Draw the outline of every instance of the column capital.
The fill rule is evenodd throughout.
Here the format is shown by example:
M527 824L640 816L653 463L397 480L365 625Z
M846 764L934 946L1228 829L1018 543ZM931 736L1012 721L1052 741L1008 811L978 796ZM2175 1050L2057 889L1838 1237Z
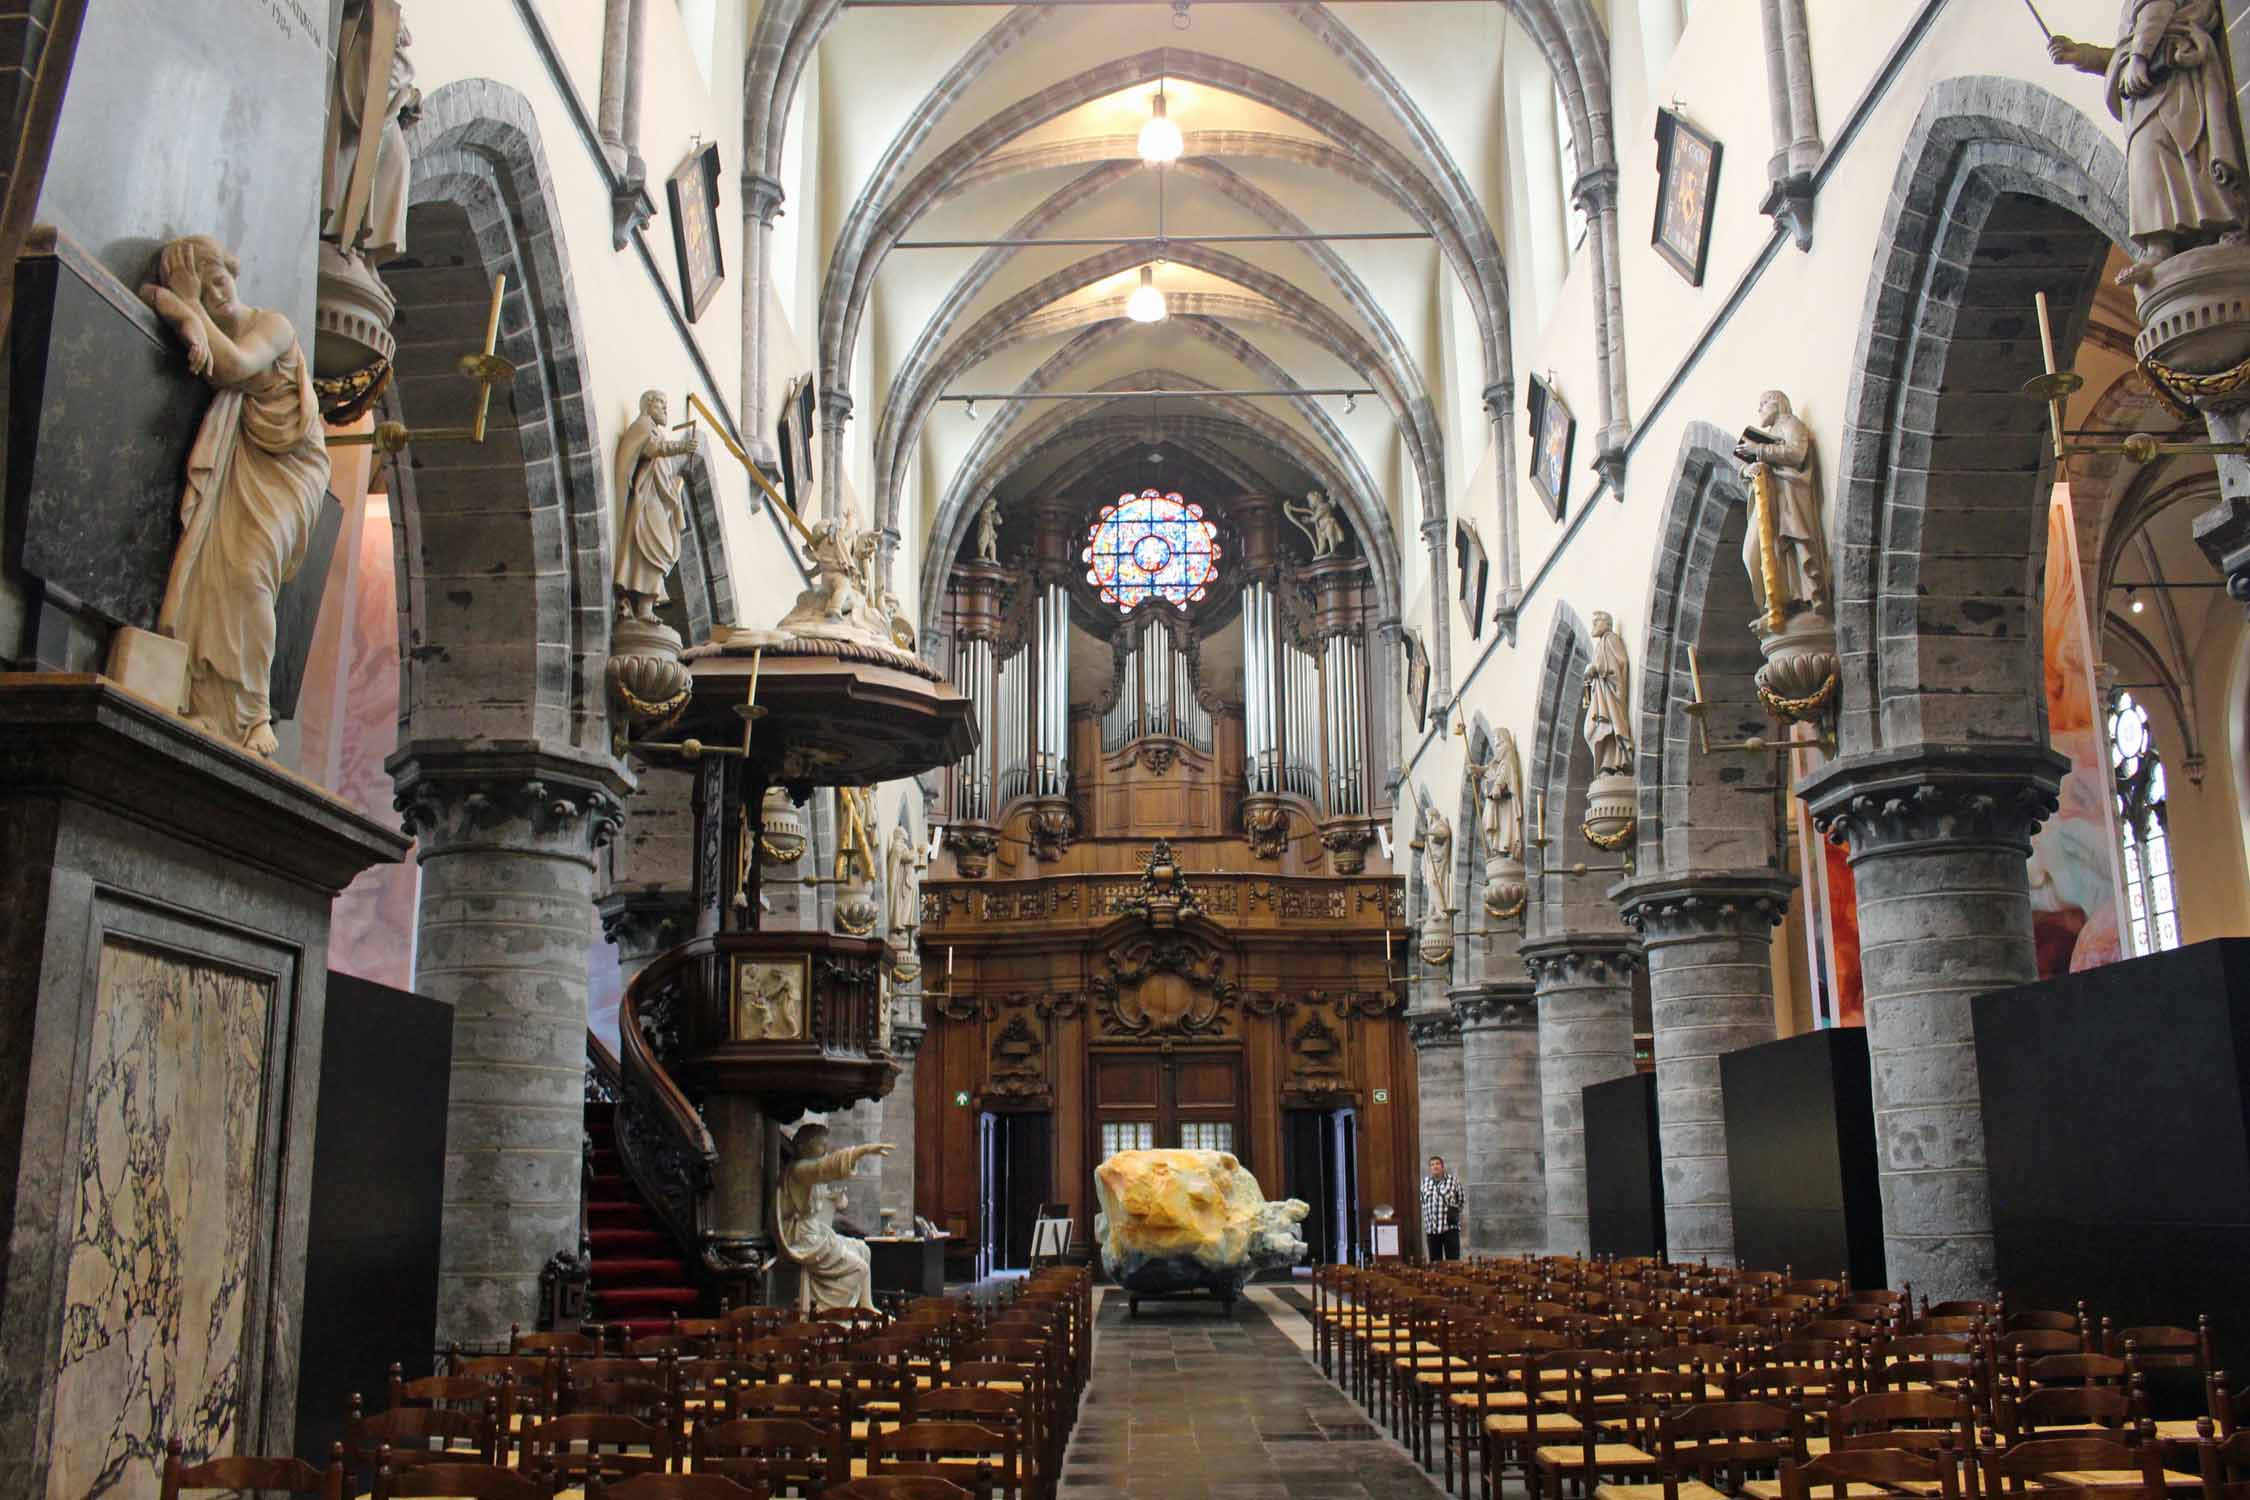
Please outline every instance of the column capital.
M1522 943L1521 954L1536 984L1543 990L1557 985L1626 980L1646 963L1637 938L1629 932L1608 933L1564 933Z
M1442 548L1445 542L1448 525L1448 518L1441 515L1424 518L1419 525L1420 533L1426 545L1434 551Z
M1648 947L1721 934L1761 934L1785 919L1796 883L1783 874L1770 870L1660 872L1626 881L1612 889L1622 917Z
M1593 168L1581 174L1571 186L1571 201L1590 217L1615 208L1619 182L1618 170L1613 166Z
M617 886L596 902L604 938L618 948L621 961L626 967L645 963L694 935L695 915L693 892L687 889L635 883Z
M1844 756L1811 774L1797 788L1816 824L1833 842L1847 846L1853 858L1912 846L2009 847L2028 855L2033 833L2058 806L2058 788L2071 763L2044 745L1936 745Z
M2250 497L2226 494L2211 508L2195 516L2192 529L2197 544L2224 577L2229 596L2250 607ZM2245 461L2236 459L2231 462L2240 464Z
M1512 984L1491 984L1458 989L1450 993L1453 1013L1460 1030L1463 1034L1504 1029L1527 1029L1537 1026L1536 994L1529 983Z
M1418 1052L1461 1046L1461 1024L1451 1010L1425 1010L1408 1013L1406 1021L1410 1041Z
M782 214L786 196L782 183L761 173L746 170L742 175L741 186L746 213L762 227L770 228L774 220Z
M1515 397L1515 383L1511 377L1487 385L1482 392L1482 402L1488 418L1494 421L1504 420L1512 411Z
M926 1026L902 1026L894 1023L891 1035L890 1050L894 1059L903 1064L912 1064L927 1034Z
M855 401L849 390L824 385L820 392L821 409L831 424L839 428L849 421L854 412Z
M541 747L471 747L417 743L387 760L403 829L421 841L424 854L480 849L560 856L591 863L593 851L608 843L623 822L622 797L634 784L625 769L613 759L573 750Z

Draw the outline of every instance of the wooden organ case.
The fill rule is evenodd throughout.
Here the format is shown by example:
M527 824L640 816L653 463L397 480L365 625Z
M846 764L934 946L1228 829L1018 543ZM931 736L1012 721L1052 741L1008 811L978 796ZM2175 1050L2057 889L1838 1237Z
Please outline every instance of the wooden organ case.
M1376 1203L1404 1204L1418 1173L1414 1058L1403 1020L1407 955L1402 888L1377 844L1382 797L1370 684L1376 611L1366 561L1351 552L1319 558L1281 534L1281 500L1249 494L1206 505L1218 567L1199 598L1140 597L1129 606L1089 578L1089 529L1106 507L1049 501L1009 519L999 561L957 561L944 620L958 689L978 707L985 739L947 778L940 854L922 893L927 1030L916 1069L917 1210L955 1234L956 1275L1020 1264L1036 1203L1068 1203L1081 1247L1091 1245L1094 1167L1112 1151L1138 1145L1231 1149L1272 1197L1301 1196L1315 1205L1304 1232L1318 1258L1346 1259Z

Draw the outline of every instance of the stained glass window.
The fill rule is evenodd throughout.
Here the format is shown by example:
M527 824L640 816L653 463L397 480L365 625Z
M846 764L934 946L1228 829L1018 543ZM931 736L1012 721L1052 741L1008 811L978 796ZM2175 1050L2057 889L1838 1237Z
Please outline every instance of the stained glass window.
M2108 719L2121 833L2123 881L2127 897L2127 924L2133 955L2144 955L2177 947L2180 941L2175 882L2169 850L2167 794L2164 769L2156 750L2147 711L2128 692L2119 694Z
M1183 605L1202 600L1217 572L1219 553L1215 529L1200 505L1185 501L1181 495L1150 490L1125 495L1102 511L1089 528L1089 542L1081 556L1088 565L1087 580L1099 588L1104 599L1127 613L1151 597Z

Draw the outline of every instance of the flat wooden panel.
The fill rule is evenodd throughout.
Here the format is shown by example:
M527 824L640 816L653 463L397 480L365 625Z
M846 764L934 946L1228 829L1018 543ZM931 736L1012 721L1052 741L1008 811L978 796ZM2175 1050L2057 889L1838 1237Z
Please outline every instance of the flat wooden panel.
M1126 1109L1154 1110L1157 1106L1159 1078L1157 1062L1153 1057L1131 1056L1099 1056L1094 1059L1094 1103L1101 1110Z
M1237 1059L1205 1057L1184 1060L1178 1064L1176 1102L1183 1109L1218 1106L1232 1110L1239 1101L1239 1065Z

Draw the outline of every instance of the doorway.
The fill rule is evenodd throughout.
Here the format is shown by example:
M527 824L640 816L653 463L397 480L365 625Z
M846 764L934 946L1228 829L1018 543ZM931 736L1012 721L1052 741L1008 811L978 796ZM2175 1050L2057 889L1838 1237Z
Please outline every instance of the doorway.
M980 1238L977 1273L980 1278L1001 1271L1029 1268L1033 1230L1041 1203L1049 1197L1052 1166L1052 1121L1049 1113L985 1112L979 1118L980 1182Z
M1284 1173L1288 1194L1312 1206L1302 1228L1313 1264L1351 1264L1360 1249L1356 1153L1357 1111L1349 1106L1332 1109L1289 1109L1284 1112Z

